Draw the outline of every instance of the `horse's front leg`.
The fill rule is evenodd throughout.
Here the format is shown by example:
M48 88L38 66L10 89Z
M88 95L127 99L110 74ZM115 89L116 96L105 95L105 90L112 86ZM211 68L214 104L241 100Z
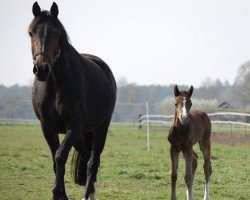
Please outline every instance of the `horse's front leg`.
M67 200L67 199L64 182L65 166L66 163L68 158L69 152L77 139L79 138L80 134L80 126L78 122L79 121L72 121L66 128L66 133L64 138L61 144L56 152L55 158L56 168L56 174L55 185L53 191L53 200Z
M60 145L58 134L59 133L57 133L53 130L49 128L44 124L41 125L44 136L51 151L53 163L53 167L54 173L56 173L56 169L55 156L56 152Z
M173 145L172 144L170 148L171 164L171 200L175 200L177 199L176 196L176 189L177 173L178 165L179 153Z
M185 182L187 186L187 200L192 200L193 198L193 181L194 177L193 170L193 152L192 147L189 148L182 152L184 153L183 154L185 159L186 166L185 173Z

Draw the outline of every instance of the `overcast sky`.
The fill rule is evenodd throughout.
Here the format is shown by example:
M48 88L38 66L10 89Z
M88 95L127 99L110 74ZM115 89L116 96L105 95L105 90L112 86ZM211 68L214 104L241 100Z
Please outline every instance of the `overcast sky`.
M134 82L138 84L185 84L198 86L207 78L226 80L233 83L240 65L250 59L250 1L245 0L149 0L61 0L57 2L59 9L59 18L66 28L72 44L78 51L97 55L107 62L111 68L117 80L124 76L130 82ZM28 0L21 1L17 0L0 0L0 83L9 86L17 83L21 85L31 85L33 79L30 40L26 30L33 18L32 7L34 1ZM53 2L46 0L37 1L42 9L49 10Z

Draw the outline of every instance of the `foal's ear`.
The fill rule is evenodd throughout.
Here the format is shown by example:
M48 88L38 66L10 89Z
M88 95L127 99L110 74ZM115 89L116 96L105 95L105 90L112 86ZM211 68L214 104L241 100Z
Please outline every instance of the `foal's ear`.
M41 11L41 9L39 5L38 6L38 2L35 2L33 5L32 10L34 17L38 17L40 15Z
M177 85L175 85L174 89L174 93L175 97L179 96L180 93Z
M53 3L51 7L50 12L53 17L57 18L58 14L59 13L57 4L54 2Z
M191 86L188 91L189 97L191 97L193 92L193 86Z

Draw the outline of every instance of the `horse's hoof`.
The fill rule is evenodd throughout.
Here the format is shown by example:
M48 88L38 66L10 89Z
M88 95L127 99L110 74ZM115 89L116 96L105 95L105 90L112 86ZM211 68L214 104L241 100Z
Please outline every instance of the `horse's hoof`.
M91 193L88 199L84 198L81 200L98 200L95 195L95 193Z
M52 200L67 200L69 199L65 196L66 197L54 198L53 196Z
M54 195L52 199L53 200L68 200L68 196L67 198L66 194L62 195L58 196L60 195Z

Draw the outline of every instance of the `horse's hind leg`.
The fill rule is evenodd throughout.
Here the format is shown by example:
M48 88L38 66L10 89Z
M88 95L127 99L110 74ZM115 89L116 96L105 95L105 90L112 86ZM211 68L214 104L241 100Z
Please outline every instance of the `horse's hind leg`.
M96 176L98 171L98 169L100 162L100 156L103 150L105 144L108 128L110 122L108 120L108 122L98 127L94 130L93 135L92 148L90 158L88 162L87 178L85 196L84 194L84 199L86 200L89 198L91 199L89 200L94 200L96 199L95 195L95 191L94 184L96 180Z
M75 183L79 185L84 186L86 185L87 175L87 164L89 160L90 156L91 149L92 143L92 132L87 132L82 135L81 139L80 139L74 144L75 150L74 155L72 159L72 165L71 172L74 178Z
M200 143L199 141L200 150L202 151L204 158L204 165L203 165L205 177L205 191L204 200L208 200L210 199L209 194L209 185L210 177L212 173L212 169L210 157L211 155L211 144L210 140L205 140L203 139Z

